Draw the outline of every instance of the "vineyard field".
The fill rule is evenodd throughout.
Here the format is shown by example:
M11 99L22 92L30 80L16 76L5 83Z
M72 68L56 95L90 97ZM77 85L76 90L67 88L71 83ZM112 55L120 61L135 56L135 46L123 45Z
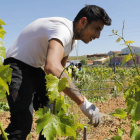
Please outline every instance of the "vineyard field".
M88 139L89 140L103 140L103 139L111 137L117 135L117 130L118 126L122 123L122 120L116 117L111 116L113 115L108 115L113 112L114 112L115 109L125 108L125 102L123 98L124 97L118 97L116 98L110 98L106 101L102 103L98 102L94 104L99 107L102 114L102 120L101 124L97 127L96 128L92 127L89 127L89 129L87 133ZM0 120L2 123L4 128L6 128L10 121L9 118L10 117L9 112L4 112L0 114ZM124 128L125 130L123 137L123 140L130 140L129 136L130 126L128 122L129 122L129 119L126 119L126 124L122 124L120 127L120 128ZM36 134L36 123L35 125L36 118L34 118L33 124L31 132L28 136L27 140L37 140L38 136ZM84 115L79 111L81 110L77 110L78 109L75 104L73 108L70 108L72 112L75 112L82 115L78 117L80 117L80 122L83 123L87 123L88 121ZM79 140L82 140L83 138L83 130L80 130L79 133ZM71 109L76 108L76 109L76 111ZM67 138L64 138L60 140L64 140Z

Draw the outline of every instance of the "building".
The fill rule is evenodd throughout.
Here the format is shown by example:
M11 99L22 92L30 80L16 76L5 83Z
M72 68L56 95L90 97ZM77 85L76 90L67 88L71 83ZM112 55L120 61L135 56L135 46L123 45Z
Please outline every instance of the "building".
M106 60L108 58L100 58L102 59L97 59L93 61L93 64L95 65L99 64L97 65L102 65Z
M109 56L115 54L121 54L121 51L109 51L108 54Z
M91 60L87 60L87 65L93 65L93 61Z
M131 46L132 49L134 53L140 53L140 46ZM129 54L130 52L130 51L128 47L127 47L121 50L122 55L123 54Z
M104 53L100 54L87 55L87 58L96 57L107 57L108 55Z
M115 63L121 63L124 57L113 57L115 58L110 58L110 65L114 64ZM126 66L130 66L134 65L133 60L132 59L128 61L123 65ZM137 64L139 64L140 66L140 56L135 56L136 65Z

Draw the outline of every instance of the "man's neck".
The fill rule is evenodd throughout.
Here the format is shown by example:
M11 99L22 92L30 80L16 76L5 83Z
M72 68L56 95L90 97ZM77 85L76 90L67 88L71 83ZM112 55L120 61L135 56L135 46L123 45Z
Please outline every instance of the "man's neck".
M80 40L80 36L79 29L77 27L77 22L76 24L73 20L73 40Z

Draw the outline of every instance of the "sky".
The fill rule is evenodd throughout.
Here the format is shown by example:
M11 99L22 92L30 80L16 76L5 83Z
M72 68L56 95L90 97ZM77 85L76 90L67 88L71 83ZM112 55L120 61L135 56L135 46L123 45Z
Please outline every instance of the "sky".
M136 41L131 45L136 46L140 46L140 10L139 5L140 7L140 1L138 0L58 0L4 0L0 0L0 19L2 19L7 25L3 26L4 28L7 33L4 38L5 46L7 51L13 42L18 36L25 27L29 24L35 20L39 18L50 17L64 17L72 21L73 21L78 12L86 5L84 4L90 4L99 6L106 10L107 14L109 15L112 20L112 22L111 26L104 26L104 28L101 33L100 38L93 41L85 45L82 41L78 41L78 46L71 52L70 56L77 56L95 54L103 53L107 53L110 51L122 51L120 50L124 48L127 46L121 45L124 42L122 41L118 43L116 41L118 37L116 36L108 36L112 34L112 30L118 30L118 34L122 35L122 31L123 23L124 21L124 26L123 35L125 40L131 40Z

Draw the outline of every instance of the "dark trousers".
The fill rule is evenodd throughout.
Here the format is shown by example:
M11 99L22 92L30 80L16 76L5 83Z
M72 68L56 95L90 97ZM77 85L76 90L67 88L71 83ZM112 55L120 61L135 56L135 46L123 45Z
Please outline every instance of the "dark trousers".
M11 65L9 66L13 69L12 76L12 80L10 85L9 86L10 95L7 95L7 99L9 104L11 116L10 121L11 119L11 122L5 131L9 134L8 137L9 140L26 140L27 135L30 133L33 120L33 109L38 110L38 108L42 107L47 105L49 101L48 97L46 95L45 76L45 75L44 71L40 68L35 68L28 65L20 61L13 58L8 58L4 60L4 65ZM39 140L44 140L44 139L43 135L42 137L41 135Z

